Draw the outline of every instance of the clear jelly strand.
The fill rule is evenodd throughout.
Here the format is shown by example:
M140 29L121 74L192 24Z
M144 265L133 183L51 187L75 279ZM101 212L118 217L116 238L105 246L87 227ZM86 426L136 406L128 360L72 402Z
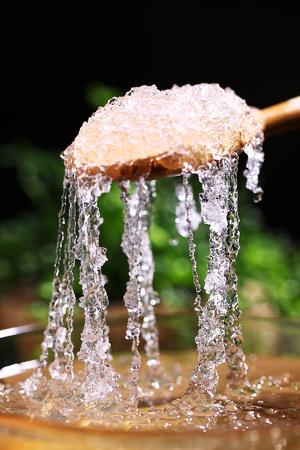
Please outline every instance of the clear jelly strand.
M138 402L138 387L139 371L141 363L141 359L139 351L139 347L141 327L140 320L143 311L142 298L142 293L145 294L144 287L142 289L142 284L144 281L144 273L142 270L142 253L146 250L142 247L145 243L144 219L147 215L147 208L149 201L149 188L142 177L134 186L134 193L130 196L130 183L126 181L120 183L121 196L124 206L124 230L122 240L122 248L128 260L129 270L129 279L124 297L124 302L128 312L128 321L126 333L126 339L132 340L132 358L130 372L131 373L129 382L130 390L130 394L129 403L136 409Z
M66 174L64 185L64 191L62 201L62 207L59 216L59 232L55 268L55 273L52 297L49 308L49 316L48 325L44 334L44 340L42 344L42 353L40 359L40 368L45 367L47 363L48 353L49 349L52 349L54 354L54 360L49 367L49 372L52 378L63 381L67 379L71 380L73 377L73 346L71 338L73 327L73 313L76 300L73 288L73 272L75 263L74 248L76 237L76 205L75 182L72 174ZM64 232L66 206L68 203L68 214L66 230ZM63 268L63 273L60 277L61 264Z
M246 187L253 192L254 196L254 202L258 202L261 201L263 195L263 191L259 184L259 177L262 165L263 165L264 159L263 142L264 138L262 133L258 133L255 137L252 142L246 145L243 149L247 156L247 160L246 167L244 174L246 178Z
M106 261L106 249L100 246L99 242L100 232L99 228L103 221L98 208L98 200L101 195L110 190L111 182L108 178L99 177L83 177L78 179L77 194L77 199L79 207L79 214L78 225L79 233L76 248L76 257L80 262L80 283L82 287L82 296L80 300L80 305L84 312L85 321L81 339L81 347L77 358L85 364L85 379L82 384L82 393L86 403L104 403L107 407L116 399L117 391L117 376L109 362L111 358L109 337L106 322L106 309L109 303L105 287L105 278L102 273L102 267Z
M237 257L239 250L239 225L238 202L237 177L238 163L238 156L230 158L230 171L228 177L229 186L228 213L227 245L226 254L228 260L227 281L227 313L225 319L225 334L226 356L229 371L227 376L229 388L235 388L240 387L247 383L247 366L244 353L242 349L243 338L240 320L241 320L241 311L239 306L238 297L237 275L235 267Z
M201 213L203 221L209 225L209 242L210 246L205 287L209 299L200 311L198 334L196 338L198 353L198 367L195 373L198 388L209 397L213 397L216 392L218 381L217 367L226 361L224 339L225 335L224 320L226 313L227 284L226 275L227 270L226 247L228 201L228 186L226 178L227 170L227 162L223 160L209 164L205 170L201 170L198 174L202 187L202 191L200 195Z

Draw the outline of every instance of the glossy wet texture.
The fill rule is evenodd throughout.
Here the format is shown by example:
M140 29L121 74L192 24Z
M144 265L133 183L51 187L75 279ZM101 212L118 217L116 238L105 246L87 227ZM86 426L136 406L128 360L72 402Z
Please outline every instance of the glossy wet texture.
M165 354L161 357L167 371L173 375L174 387L173 392L158 389L149 400L146 394L140 402L139 414L129 420L117 411L107 411L105 417L82 420L75 424L52 423L38 419L33 421L25 417L2 415L0 433L3 450L14 448L50 449L69 448L105 449L166 448L192 448L219 449L224 441L233 448L277 449L296 448L300 443L300 394L298 383L300 379L300 362L297 358L264 356L258 357L252 355L248 358L249 372L252 388L243 393L235 392L227 393L225 398L225 371L223 366L220 370L220 384L218 396L212 405L202 404L199 397L191 395L187 397L182 396L187 386L186 380L195 363L195 353L190 351ZM116 366L120 372L128 369L126 356L116 358ZM141 378L145 385L147 380L144 367ZM78 442L78 427L82 433ZM149 401L153 406L145 406Z
M50 450L103 449L125 450L130 449L224 449L224 442L229 449L298 449L300 445L300 396L297 384L300 380L300 352L299 325L297 321L247 319L243 324L249 369L249 377L252 382L260 380L261 390L256 382L257 395L240 398L236 395L232 395L233 402L227 404L226 414L217 418L205 417L193 421L206 425L205 429L194 429L186 422L174 421L172 429L160 426L167 420L165 416L162 421L155 413L155 422L152 415L150 425L144 420L139 430L132 429L132 423L117 421L105 428L99 423L85 422L69 424L25 417L18 414L9 415L2 412L0 420L0 434L1 450L16 449ZM196 362L197 355L194 346L194 336L196 324L194 315L182 312L165 314L161 312L158 316L161 333L162 356L165 369L177 382L173 392L155 390L156 394L151 399L148 388L147 399L140 400L140 409L146 417L149 409L144 403L155 403L154 408L165 411L169 404L168 399L180 398L185 391L190 373ZM110 315L111 340L115 355L113 362L115 369L126 373L130 366L130 355L125 352L129 344L120 339L126 327L126 317L117 310ZM38 349L41 336L36 334L31 337L31 344L26 347L27 353L22 356L28 359L32 358L34 349ZM30 375L28 371L19 377L1 379L6 383L14 383ZM225 378L224 365L220 369L220 393L224 392ZM15 338L11 337L0 341L2 345L11 345ZM269 379L260 379L265 376L277 381L277 386L268 386ZM145 367L144 363L141 377L145 392ZM76 336L81 327L76 326L74 332ZM18 339L18 346L26 336L25 336ZM12 358L11 363L18 362Z
M168 176L180 173L187 162L197 169L213 159L241 151L246 145L254 143L258 136L262 136L262 124L257 114L240 98L230 89L222 89L218 84L204 84L176 86L160 92L155 86L143 86L131 89L124 97L115 98L104 107L100 107L82 126L74 141L63 154L66 166L76 172L101 173L117 181L123 178L136 180L141 176L154 179L163 176Z

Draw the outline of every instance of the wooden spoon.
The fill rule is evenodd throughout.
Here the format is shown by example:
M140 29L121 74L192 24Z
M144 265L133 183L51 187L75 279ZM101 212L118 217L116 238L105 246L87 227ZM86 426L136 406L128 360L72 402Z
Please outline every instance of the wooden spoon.
M274 135L283 133L291 130L300 128L300 96L291 99L271 106L258 111L264 129L264 133L266 137Z
M72 145L65 151L64 158L66 167L78 173L86 173L92 175L99 173L108 176L114 180L119 180L124 179L135 180L142 176L148 179L154 179L172 176L180 174L185 164L188 163L197 168L205 165L213 159L213 156L204 146L197 151L174 152L160 152L133 160L128 151L128 158L123 159L122 163L118 162L118 154L116 154L116 161L100 167L89 165L88 168L79 167L75 167L72 150ZM267 137L295 129L300 128L300 96L260 110L253 108L254 113L261 124L266 138ZM241 134L240 138L238 135L225 148L228 154L238 153L242 151L245 144Z

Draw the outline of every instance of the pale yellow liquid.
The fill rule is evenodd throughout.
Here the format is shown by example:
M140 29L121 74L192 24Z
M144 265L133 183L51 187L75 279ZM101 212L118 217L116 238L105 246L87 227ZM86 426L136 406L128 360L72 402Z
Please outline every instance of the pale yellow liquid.
M141 417L136 418L137 430L132 429L134 419L122 422L117 416L114 422L109 417L107 427L88 420L77 424L50 423L45 421L14 415L0 415L0 450L17 449L46 450L50 449L81 450L89 449L106 450L111 449L118 450L177 449L239 449L300 449L300 394L297 383L300 379L300 360L295 358L263 356L248 358L250 382L268 374L268 379L261 379L261 383L256 383L256 393L244 395L237 393L226 394L234 401L226 401L226 414L218 417L209 406L206 413L197 414L197 404L190 424L177 417L169 418L167 413L174 410L172 400L182 397L187 386L190 372L195 364L195 353L191 351L163 354L163 366L170 372L177 361L182 366L182 372L176 365L177 384L172 393L167 394L159 389L152 399L158 412L151 416L151 410L141 401ZM224 393L225 383L225 368L221 366L219 394ZM115 357L116 368L120 370L125 363ZM145 378L143 369L140 378ZM13 382L17 380L5 380ZM199 426L203 426L202 431Z

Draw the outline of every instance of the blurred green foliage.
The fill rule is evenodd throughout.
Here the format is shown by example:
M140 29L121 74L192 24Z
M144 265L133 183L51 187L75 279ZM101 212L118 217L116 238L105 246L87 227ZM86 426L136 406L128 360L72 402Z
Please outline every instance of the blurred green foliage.
M31 283L37 286L37 299L33 299L32 310L36 317L41 318L45 316L46 304L35 300L40 299L49 300L51 293L51 282L57 231L57 221L63 177L63 164L56 152L49 152L28 143L17 143L2 148L0 170L12 170L16 175L18 185L28 200L30 207L0 224L0 284L2 292L14 288L16 284ZM240 196L241 236L241 249L238 260L239 288L241 302L245 310L264 305L270 314L300 315L300 250L293 245L289 239L273 233L264 225L258 208L252 204L251 196L242 186L245 180L241 180ZM175 178L162 180L157 183L157 195L154 207L154 217L151 228L151 236L156 265L155 286L164 302L173 305L191 305L193 301L193 293L191 269L188 257L187 242L177 234L174 223L175 199L175 185L181 180ZM113 185L112 191L100 199L101 212L104 218L104 223L101 228L101 244L108 249L108 261L103 268L108 277L107 289L111 298L118 300L122 298L128 274L128 266L120 247L120 243L123 224L122 217L123 213L117 185ZM207 227L201 224L195 235L200 276L202 280L205 273L208 249ZM100 85L91 85L87 91L86 96L91 106L103 104L112 96L120 94L116 90ZM194 178L193 187L197 198L200 187Z
M122 95L122 91L116 88L108 86L101 83L92 82L87 85L84 94L85 98L91 107L94 109L98 108L99 106L103 106L111 99L118 96Z
M15 172L16 178L12 182L16 182L28 201L29 208L19 213L14 217L0 223L0 280L1 290L6 290L9 286L14 286L17 281L21 282L27 280L43 280L50 276L49 270L53 264L53 256L55 248L55 236L57 232L57 219L63 174L63 166L57 155L46 152L27 143L8 145L1 149L1 156L0 167L1 171L9 170L11 174Z

